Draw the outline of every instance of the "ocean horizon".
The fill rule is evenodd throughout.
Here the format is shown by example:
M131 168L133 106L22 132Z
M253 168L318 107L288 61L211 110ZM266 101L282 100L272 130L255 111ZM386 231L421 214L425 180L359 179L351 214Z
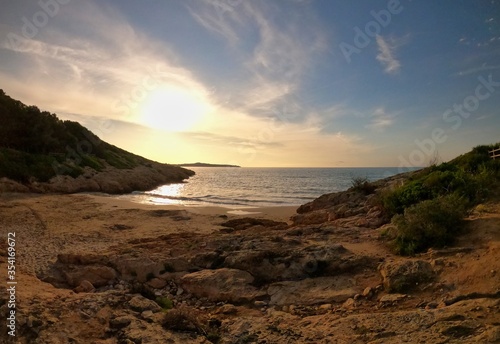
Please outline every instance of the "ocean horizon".
M163 185L151 191L139 192L118 196L120 198L140 203L162 205L213 206L219 206L231 208L244 208L278 206L297 206L311 201L323 194L347 190L352 184L353 179L359 177L374 181L392 176L401 173L401 167L363 167L351 168L347 167L327 168L318 167L314 168L300 167L289 168L257 167L190 167L197 174L182 183Z

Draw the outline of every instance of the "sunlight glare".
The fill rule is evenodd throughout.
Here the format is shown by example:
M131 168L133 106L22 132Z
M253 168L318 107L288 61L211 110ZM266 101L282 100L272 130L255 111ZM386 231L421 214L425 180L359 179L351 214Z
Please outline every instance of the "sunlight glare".
M159 88L153 91L147 96L139 110L139 121L144 124L153 128L167 131L180 132L192 129L197 123L201 121L210 108L204 96L179 87L169 86Z

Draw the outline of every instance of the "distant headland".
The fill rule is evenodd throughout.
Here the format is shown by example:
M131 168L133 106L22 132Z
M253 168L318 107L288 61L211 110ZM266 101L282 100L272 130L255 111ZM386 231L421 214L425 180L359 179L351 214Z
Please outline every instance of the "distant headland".
M226 167L238 168L242 167L237 165L223 164L214 164L197 162L195 163L191 163L177 164L177 166L184 167Z

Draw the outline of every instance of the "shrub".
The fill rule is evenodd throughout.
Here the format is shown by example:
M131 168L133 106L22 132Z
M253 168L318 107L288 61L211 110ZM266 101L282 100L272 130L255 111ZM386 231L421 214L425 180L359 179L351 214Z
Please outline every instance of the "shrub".
M157 296L159 297L156 297L155 301L162 309L167 310L172 308L173 306L173 302L167 297Z
M421 201L426 200L430 198L430 193L428 189L419 181L413 181L405 185L396 189L382 194L382 203L384 208L389 215L402 214L406 208L415 204Z
M454 194L423 201L406 209L403 215L396 215L393 219L393 223L396 228L393 243L393 247L398 254L407 255L412 255L416 253L421 252L431 247L442 247L451 244L454 238L460 230L463 219L466 213L466 200Z
M207 317L198 310L192 307L185 306L179 308L173 309L167 312L163 320L163 327L167 329L175 331L190 332L194 332L199 334L206 335L207 333L207 327L208 321Z
M351 190L362 192L363 194L368 195L374 193L375 189L374 185L368 181L368 178L364 177L353 177L351 181Z
M220 328L221 322L215 318L209 318L208 315L193 307L187 305L168 311L164 316L162 324L165 329L182 332L192 332L204 336L209 341L213 343L218 343L220 340Z

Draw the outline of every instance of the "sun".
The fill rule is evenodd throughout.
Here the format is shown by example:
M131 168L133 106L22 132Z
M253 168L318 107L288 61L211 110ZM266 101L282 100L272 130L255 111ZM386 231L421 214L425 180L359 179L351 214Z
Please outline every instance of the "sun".
M139 110L139 122L153 128L167 131L180 132L190 130L200 121L209 110L209 106L203 96L175 86L166 86L154 90L145 98Z

